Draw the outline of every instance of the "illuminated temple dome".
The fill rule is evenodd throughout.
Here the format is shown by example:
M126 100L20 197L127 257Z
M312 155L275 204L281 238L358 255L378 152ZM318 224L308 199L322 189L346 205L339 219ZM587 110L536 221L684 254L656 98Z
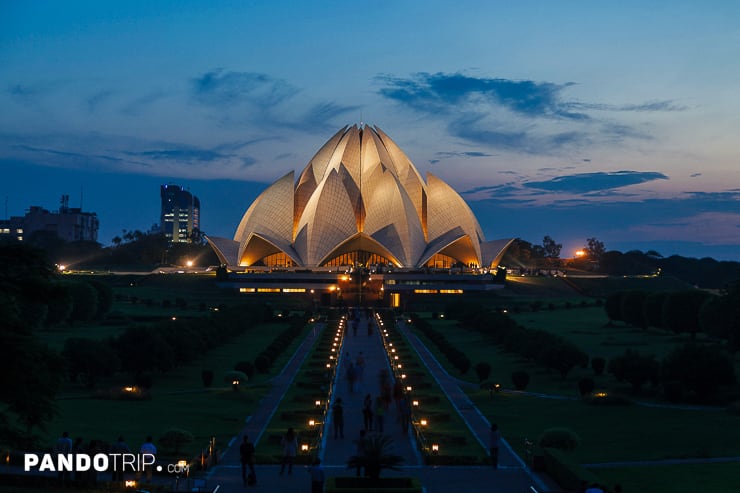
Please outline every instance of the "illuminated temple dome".
M352 125L339 130L311 159L296 183L293 170L279 179L258 196L245 213L232 240L214 237L207 238L222 263L232 268L259 266L274 267L321 267L384 264L407 268L429 267L446 268L461 264L470 267L496 267L510 240L485 241L478 221L464 200L444 181L427 172L426 184L405 153L378 127Z

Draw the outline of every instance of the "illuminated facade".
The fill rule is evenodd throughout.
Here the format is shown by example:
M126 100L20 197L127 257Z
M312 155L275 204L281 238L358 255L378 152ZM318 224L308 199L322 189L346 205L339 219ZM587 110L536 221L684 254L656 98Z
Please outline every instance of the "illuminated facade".
M171 184L160 186L161 207L160 220L160 230L166 237L169 243L181 242L186 243L191 243L200 232L200 203L198 198L180 186Z
M486 242L477 220L465 201L445 182L428 172L426 183L413 164L398 146L378 127L352 125L339 130L311 159L296 181L292 171L279 179L258 196L245 213L232 240L213 237L207 239L223 263L233 268L258 266L273 267L326 267L350 265L385 265L402 268L496 267L511 239Z

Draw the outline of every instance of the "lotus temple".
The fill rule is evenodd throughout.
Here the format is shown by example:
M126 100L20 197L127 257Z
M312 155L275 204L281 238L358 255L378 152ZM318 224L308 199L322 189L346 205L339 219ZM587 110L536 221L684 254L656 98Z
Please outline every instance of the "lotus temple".
M367 293L377 288L377 297L405 291L428 294L469 289L490 289L501 283L492 282L502 257L513 239L486 241L476 217L461 196L441 179L428 172L425 181L412 162L393 140L377 126L355 125L342 128L311 158L296 181L293 170L280 178L260 194L243 215L233 239L208 236L209 243L228 272L230 280L240 285L241 292L317 292L341 295L341 282L352 272L374 273L376 281L372 286L365 280Z

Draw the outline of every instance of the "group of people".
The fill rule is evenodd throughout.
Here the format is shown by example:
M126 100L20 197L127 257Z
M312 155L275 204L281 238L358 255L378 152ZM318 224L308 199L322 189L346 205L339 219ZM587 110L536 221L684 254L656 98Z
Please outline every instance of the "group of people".
M53 452L58 455L75 454L85 454L92 456L99 454L110 454L112 459L109 463L109 470L111 474L111 482L124 482L124 466L121 454L127 454L132 453L123 436L119 436L115 442L111 444L98 440L92 439L86 445L83 438L79 437L73 442L65 430L57 440L53 448ZM99 480L98 473L93 467L86 471L79 471L74 473L74 481L79 485L95 486ZM148 454L156 457L157 451L151 436L147 436L139 450L139 454ZM151 483L154 465L146 464L144 470L135 470L137 480L145 473L147 481ZM69 471L60 471L57 476L61 487L66 487L73 478Z

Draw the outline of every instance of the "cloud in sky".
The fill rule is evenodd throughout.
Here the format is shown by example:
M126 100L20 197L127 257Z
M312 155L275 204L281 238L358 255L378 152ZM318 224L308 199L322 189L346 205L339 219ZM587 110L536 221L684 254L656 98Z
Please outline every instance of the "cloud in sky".
M245 102L263 108L270 108L292 97L299 91L297 87L285 81L262 73L246 72L226 72L222 69L217 69L203 74L193 79L192 84L194 98L200 103L221 108L240 104Z
M466 104L473 101L497 104L522 115L540 117L555 117L573 119L588 119L588 115L570 112L568 106L562 103L560 95L561 91L573 83L559 84L526 80L519 81L499 78L470 77L460 73L453 74L420 72L408 78L401 78L389 76L378 76L378 80L386 86L378 91L384 97L427 112L433 109L448 111L455 105Z
M604 172L582 173L556 177L546 181L532 181L523 183L524 187L555 192L584 193L614 189L656 180L668 180L667 176L662 173L656 172L617 171L613 172Z
M586 146L598 142L620 142L626 139L647 139L651 137L642 130L602 118L596 118L588 112L654 112L681 111L687 108L668 100L633 104L615 105L581 102L566 98L565 91L574 86L573 82L558 83L469 76L462 73L420 72L407 77L380 75L375 78L381 86L378 90L379 95L404 107L445 122L449 134L473 143L507 151L534 154L550 154L566 148Z
M332 122L337 118L360 109L359 105L344 105L334 101L312 101L309 96L298 97L302 92L299 87L287 81L264 73L228 71L217 69L202 74L191 80L192 97L196 102L212 109L223 125L230 126L268 125L278 128L285 128L306 133L316 133L337 126Z
M465 158L471 158L492 157L496 155L480 151L441 151L433 154L438 157L429 161L431 164L435 164L439 163L443 159L447 159L456 157Z

